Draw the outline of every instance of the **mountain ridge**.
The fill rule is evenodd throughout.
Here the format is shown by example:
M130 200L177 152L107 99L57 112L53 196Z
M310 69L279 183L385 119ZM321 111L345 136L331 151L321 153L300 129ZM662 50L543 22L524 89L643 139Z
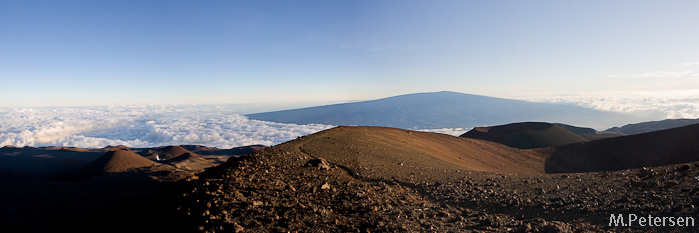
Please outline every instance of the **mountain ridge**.
M546 173L593 172L609 171L668 165L699 161L699 144L695 143L699 140L699 124L685 126L638 134L610 138L581 143L571 144L548 148L536 149L549 155L546 161Z
M583 133L589 133L589 131L578 127L568 126L570 127L560 126L564 124L556 124L540 122L523 122L489 127L477 127L461 135L460 137L480 139L495 142L512 147L522 149L528 149L549 147L588 141L585 137L581 135ZM568 128L577 129L581 134L577 134L567 129Z

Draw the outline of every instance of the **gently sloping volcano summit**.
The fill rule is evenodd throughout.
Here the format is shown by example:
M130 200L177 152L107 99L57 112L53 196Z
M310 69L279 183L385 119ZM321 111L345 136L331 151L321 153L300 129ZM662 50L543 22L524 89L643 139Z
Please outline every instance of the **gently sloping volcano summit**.
M557 146L573 143L589 141L581 135L572 132L564 128L557 124L546 123L542 122L524 122L522 123L515 123L504 125L488 127L477 127L461 135L460 137L480 139L490 141L517 148L524 149L542 148L546 147ZM580 131L584 133L589 131Z
M548 154L548 158L546 162L546 173L589 172L608 171L657 166L699 161L699 124L687 126L653 132L605 139L583 143L570 144L552 148L543 148L538 150Z
M634 118L618 113L604 112L575 106L547 103L540 103L490 97L452 92L433 92L402 95L376 100L314 107L246 115L252 119L285 123L306 124L353 125L394 127L406 129L457 128L504 124L512 122L537 121L545 121L552 122L564 120L568 123L603 128L624 124Z

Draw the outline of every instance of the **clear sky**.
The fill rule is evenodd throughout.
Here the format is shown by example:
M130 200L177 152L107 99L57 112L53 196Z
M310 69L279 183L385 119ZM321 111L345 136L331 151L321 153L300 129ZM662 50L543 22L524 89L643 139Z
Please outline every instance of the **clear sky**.
M363 100L417 92L450 91L509 98L589 93L608 95L624 92L661 92L699 91L699 1L608 1L372 1L125 1L23 1L1 0L0 8L0 107L70 106L138 104L202 104Z

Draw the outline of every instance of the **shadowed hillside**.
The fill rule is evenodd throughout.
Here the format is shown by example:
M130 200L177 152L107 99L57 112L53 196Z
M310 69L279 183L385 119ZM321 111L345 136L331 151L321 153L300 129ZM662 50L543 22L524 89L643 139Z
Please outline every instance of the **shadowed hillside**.
M641 134L618 137L582 143L566 145L553 148L539 149L550 155L546 162L546 173L607 171L675 164L681 163L699 161L699 124Z
M0 191L0 213L0 232L73 232L73 229L56 230L56 226L125 204L155 194L160 189L200 171L224 162L237 152L259 149L261 146L248 146L229 149L210 148L202 146L191 146L197 150L206 151L206 155L194 154L181 147L139 148L128 148L124 146L111 146L99 149L86 149L70 147L23 147L5 146L0 149L0 183L3 187ZM166 164L160 164L145 158L154 152L160 152L165 158L181 154L168 160ZM90 232L100 231L93 228Z
M628 124L621 127L615 127L605 130L604 132L614 133L626 135L630 135L650 132L668 129L690 125L695 124L699 124L699 119L665 119L667 120L657 121L644 122L633 124Z
M222 149L213 147L209 147L196 145L181 145L181 147L197 154L202 155L242 155L249 154L268 147L264 145L252 145L246 146L236 147L229 149Z
M150 150L143 154L143 155L152 160L156 160L156 155L159 160L169 160L180 156L188 153L192 153L192 152L180 146L168 146L155 150Z
M587 139L580 135L572 132L564 128L559 124L555 124L539 122L524 122L522 123L514 123L505 125L488 127L477 127L463 134L459 137L480 139L490 141L517 148L523 149L527 149L548 147L588 141ZM577 128L579 133L589 133L589 130L582 130L582 128Z
M541 121L556 122L563 119L572 124L603 128L623 124L635 119L629 116L618 113L604 112L575 106L545 103L539 103L474 95L452 92L435 92L404 95L369 101L331 105L246 115L251 119L284 123L307 124L313 123L335 125L385 126L405 129L454 128L473 127L487 125L496 125L514 122L533 121Z

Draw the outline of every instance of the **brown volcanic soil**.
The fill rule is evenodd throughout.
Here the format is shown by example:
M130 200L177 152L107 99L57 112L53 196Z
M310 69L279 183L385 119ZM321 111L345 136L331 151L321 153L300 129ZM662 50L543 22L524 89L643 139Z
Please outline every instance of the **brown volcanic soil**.
M82 220L69 223L56 231L87 232L405 232L608 232L665 231L695 232L697 228L613 227L608 226L610 214L635 214L639 216L698 217L699 195L699 162L651 168L593 173L542 174L547 150L521 150L486 141L454 137L446 135L377 127L337 127L269 148L248 156L232 157L226 163L184 180L152 197ZM688 131L675 132L692 134Z
M338 127L269 148L247 156L231 158L227 163L200 174L196 178L184 181L152 198L91 219L70 225L67 229L86 232L90 231L175 232L473 232L606 232L667 231L694 232L697 228L608 227L610 214L636 214L640 216L697 217L699 202L699 163L600 173L538 174L540 167L511 163L504 169L489 166L508 158L518 161L539 161L535 151L518 150L479 140L450 137L445 135L376 127ZM467 152L458 161L450 152ZM478 162L477 152L485 162ZM100 226L113 226L108 229Z
M141 156L127 149L121 148L116 148L111 150L101 157L87 165L86 164L86 169L98 169L104 172L121 172L136 168L147 167L152 166L157 164L156 162L152 161Z
M311 138L298 147L301 151L312 156L325 158L330 162L344 166L348 169L370 178L401 177L411 177L424 178L430 175L430 171L437 170L445 170L456 173L466 171L476 171L530 174L543 173L543 157L538 153L517 149L486 141L455 137L448 135L380 127L354 127L342 126L315 134Z
M636 168L658 166L690 162L699 161L699 124L647 133L574 144L566 145L553 148L538 149L549 157L546 161L546 173L587 172L609 171Z
M523 149L542 148L588 141L585 137L570 131L559 125L555 124L540 122L525 122L521 123L515 123L504 125L488 127L477 127L463 134L459 137L480 139L495 142L512 147Z

